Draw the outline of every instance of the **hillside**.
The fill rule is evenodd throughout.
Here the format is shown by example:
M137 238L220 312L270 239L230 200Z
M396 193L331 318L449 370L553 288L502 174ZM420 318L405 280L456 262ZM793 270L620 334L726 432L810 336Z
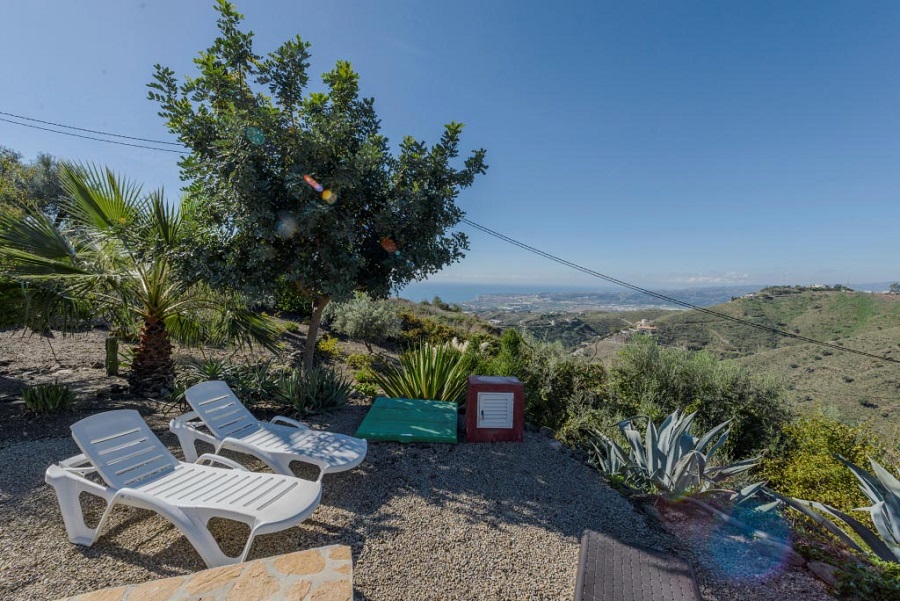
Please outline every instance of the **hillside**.
M759 373L772 375L785 383L789 399L801 411L825 410L850 423L869 423L884 441L895 446L900 442L900 365L868 358L800 341L695 311L646 310L627 312L586 311L577 313L492 313L486 316L496 324L525 331L541 341L558 341L588 358L609 362L624 342L624 337L614 336L617 332L632 327L643 318L657 326L657 337L662 344L697 350L704 349L722 358L733 359ZM759 324L881 356L900 359L900 296L842 291L782 289L766 289L760 293L714 306L709 309Z
M790 399L800 408L820 408L836 414L844 420L856 423L867 422L884 440L896 445L900 438L900 365L868 358L795 340L692 311L664 316L655 322L659 329L659 338L664 344L711 351L721 357L732 358L759 373L767 373L786 382ZM717 311L816 339L890 358L900 359L900 296L839 291L819 292L806 291L798 294L740 299L711 308Z
M576 313L555 311L547 312L515 312L493 311L481 313L481 317L500 327L512 327L540 341L549 343L560 342L567 350L573 350L585 344L594 342L631 327L642 319L652 320L674 312L669 310L659 309L648 309L644 310L615 312L605 311L581 311Z

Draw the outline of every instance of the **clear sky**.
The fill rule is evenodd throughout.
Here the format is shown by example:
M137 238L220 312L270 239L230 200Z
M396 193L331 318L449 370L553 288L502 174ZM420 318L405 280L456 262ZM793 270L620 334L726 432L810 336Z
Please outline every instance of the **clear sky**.
M458 199L472 220L557 255L627 281L661 288L730 283L859 283L900 279L900 34L900 2L725 2L337 1L245 1L237 3L255 37L257 54L265 54L296 33L311 42L313 78L345 58L360 74L363 94L374 97L384 132L396 144L405 133L434 143L449 120L464 122L463 148L486 148L490 170ZM156 62L173 68L179 76L194 73L192 59L215 38L215 16L211 1L21 1L0 0L0 110L55 122L149 138L171 139L145 90ZM180 186L176 154L147 151L57 135L0 122L0 142L32 159L40 150L62 158L103 163L151 187L163 186L174 199ZM434 281L570 284L600 283L468 229L472 243L467 259L436 276Z

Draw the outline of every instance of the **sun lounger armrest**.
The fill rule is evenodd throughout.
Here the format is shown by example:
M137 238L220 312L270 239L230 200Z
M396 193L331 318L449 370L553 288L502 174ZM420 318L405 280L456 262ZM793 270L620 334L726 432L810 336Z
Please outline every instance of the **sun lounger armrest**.
M59 462L58 465L68 472L82 475L90 473L97 472L96 468L84 454L79 454Z
M281 422L299 429L310 429L306 425L296 420L291 419L284 416L279 415L274 417L269 422L275 424Z
M237 462L227 458L217 455L207 453L200 456L195 462L197 464L201 464L205 462L212 464L213 463L218 463L236 470L249 471L246 467Z

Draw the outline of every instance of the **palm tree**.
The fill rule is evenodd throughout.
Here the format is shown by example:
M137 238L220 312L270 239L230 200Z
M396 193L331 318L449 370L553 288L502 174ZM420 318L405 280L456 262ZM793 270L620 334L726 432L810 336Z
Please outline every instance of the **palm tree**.
M0 213L0 295L10 295L17 287L23 292L20 317L31 327L45 329L51 324L67 324L73 316L105 316L121 330L140 333L128 380L135 391L152 393L171 386L174 376L172 339L185 345L206 341L221 343L249 344L255 341L275 351L277 330L270 320L250 312L240 295L180 278L175 259L184 241L195 201L188 198L177 208L167 204L160 190L145 195L137 185L115 176L109 169L62 164L60 174L67 197L64 208L69 218L57 225L50 217L33 209L23 208L24 214Z

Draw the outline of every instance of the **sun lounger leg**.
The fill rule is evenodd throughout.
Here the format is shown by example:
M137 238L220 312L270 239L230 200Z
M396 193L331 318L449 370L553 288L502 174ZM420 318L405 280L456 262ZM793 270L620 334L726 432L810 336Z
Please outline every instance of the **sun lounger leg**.
M90 547L94 542L109 510L109 505L97 528L91 528L86 525L80 501L80 493L85 492L99 496L109 502L104 495L100 495L75 480L64 470L57 466L51 466L47 471L46 480L54 489L56 494L69 540L73 543Z
M196 447L196 439L188 426L179 424L174 427L170 426L170 430L177 436L179 443L184 453L185 461L191 463L196 462L198 455Z
M230 557L221 550L215 539L209 531L205 520L196 519L191 519L185 514L177 510L173 513L159 511L161 515L170 521L189 541L209 568L224 566L240 562L245 555L249 546L249 541L241 558Z

